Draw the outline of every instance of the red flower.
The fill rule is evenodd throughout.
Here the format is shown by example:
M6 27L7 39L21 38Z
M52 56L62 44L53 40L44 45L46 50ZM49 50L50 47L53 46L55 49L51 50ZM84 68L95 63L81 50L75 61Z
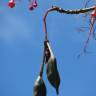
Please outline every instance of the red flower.
M9 7L11 8L15 7L15 1L14 0L10 0L8 4Z
M37 1L36 0L34 1L33 2L32 4L35 9L37 6Z
M36 0L34 0L30 3L29 8L29 10L34 10L34 7L35 9L38 5Z
M91 16L95 18L96 18L96 10L92 11Z
M34 8L31 4L29 7L29 10L34 10Z

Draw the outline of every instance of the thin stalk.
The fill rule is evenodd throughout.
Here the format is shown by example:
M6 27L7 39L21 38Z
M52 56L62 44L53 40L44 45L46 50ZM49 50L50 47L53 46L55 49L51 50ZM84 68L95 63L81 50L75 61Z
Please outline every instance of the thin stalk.
M45 37L45 41L48 41L48 37L47 28L46 19L49 13L55 11L56 11L60 13L69 14L80 14L88 12L94 10L96 7L96 6L94 6L82 9L74 10L65 10L62 8L56 6L52 6L52 8L48 9L45 14L43 19L44 23L44 27Z
M39 73L39 77L40 75L42 78L44 68L45 56L45 48L44 46L43 57L41 68Z

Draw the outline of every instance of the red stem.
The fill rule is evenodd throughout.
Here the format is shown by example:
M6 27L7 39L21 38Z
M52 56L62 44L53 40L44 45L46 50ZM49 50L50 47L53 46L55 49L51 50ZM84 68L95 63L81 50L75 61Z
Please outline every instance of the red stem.
M47 16L49 13L50 12L59 10L58 9L58 7L52 7L51 9L47 10L47 12L45 14L43 19L44 23L44 27L45 37L45 41L48 41L48 37L47 28L46 20Z

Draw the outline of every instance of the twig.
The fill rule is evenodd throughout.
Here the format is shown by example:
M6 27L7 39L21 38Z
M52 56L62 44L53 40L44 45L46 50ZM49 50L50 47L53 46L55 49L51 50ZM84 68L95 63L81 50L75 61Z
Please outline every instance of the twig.
M68 14L72 14L70 15L75 14L83 14L91 11L96 9L96 6L88 7L89 8L84 8L76 10L65 10L62 8L55 6L51 6L53 7L46 11L46 12L43 19L44 23L44 27L45 37L45 41L49 40L48 39L47 27L46 23L46 19L49 13L55 11L60 12L58 13ZM89 41L89 40L91 33L92 32L89 32L89 34L88 38L84 47L84 52L86 48ZM90 31L91 30L92 29L91 27ZM92 25L91 24L91 26L92 26Z

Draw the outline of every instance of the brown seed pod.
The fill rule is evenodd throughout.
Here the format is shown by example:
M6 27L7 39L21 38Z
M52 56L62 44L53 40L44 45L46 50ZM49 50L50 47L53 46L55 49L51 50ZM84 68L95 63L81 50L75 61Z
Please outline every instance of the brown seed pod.
M33 92L34 96L46 96L46 87L44 82L41 76L39 75L36 81L35 80L35 84L33 90L34 94Z
M47 67L47 76L48 80L53 87L56 88L56 91L58 95L59 93L60 77L59 74L57 67L57 62L55 57L53 53L49 44L49 42L45 42L45 46L46 45L45 51L46 53L46 48L47 48L48 53L47 51L47 53L50 55L46 56L46 54L45 55Z

